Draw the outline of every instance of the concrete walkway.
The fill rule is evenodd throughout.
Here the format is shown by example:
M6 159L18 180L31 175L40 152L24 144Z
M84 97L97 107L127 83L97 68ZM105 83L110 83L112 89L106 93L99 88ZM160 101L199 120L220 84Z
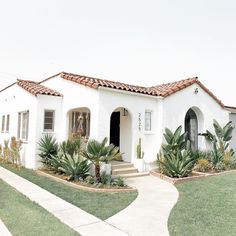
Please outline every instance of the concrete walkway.
M174 186L155 177L149 176L136 178L127 180L128 184L137 188L139 192L137 199L128 207L114 216L105 221L103 221L92 215L69 203L21 177L1 167L0 168L0 178L33 201L41 206L51 213L61 221L84 236L98 235L107 236L122 236L133 235L131 236L148 235L163 236L168 235L167 222L170 211L177 200L178 196L178 193Z
M3 236L12 236L12 235L7 228L4 223L0 220L0 235Z
M126 232L130 235L137 236L149 235L147 236L165 236L169 235L167 225L169 214L171 210L177 201L178 197L178 191L173 185L166 182L156 177L152 176L145 176L147 177L142 177L130 179L127 179L127 185L133 186L137 188L139 192L137 199L129 206L125 209L117 214L106 220L108 223Z

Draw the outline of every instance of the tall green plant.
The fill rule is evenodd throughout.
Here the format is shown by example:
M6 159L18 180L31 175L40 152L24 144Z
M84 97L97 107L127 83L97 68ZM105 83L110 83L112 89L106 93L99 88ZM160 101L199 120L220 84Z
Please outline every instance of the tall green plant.
M56 156L58 151L58 144L56 140L53 136L49 134L44 134L46 135L43 135L38 143L39 147L39 155L41 158L41 162L47 166L50 165L49 162L51 158L51 156Z
M225 126L221 127L219 123L214 119L213 121L213 125L215 133L216 134L212 134L209 130L206 130L206 133L199 134L203 136L207 139L207 140L211 142L213 146L213 150L214 149L220 150L222 153L226 153L224 152L229 149L229 143L232 138L232 135L234 127L231 121L226 124Z
M194 157L192 157L191 153L190 142L186 141L186 137L187 133L182 133L182 126L179 126L175 131L174 133L167 128L166 127L164 135L166 142L167 143L162 145L159 155L158 153L157 156L157 164L161 173L162 173L173 178L177 178L184 177L188 176L192 171L195 163L196 161Z
M213 168L216 169L218 164L222 162L224 158L225 155L230 155L231 157L234 155L234 151L232 149L231 150L229 145L232 138L232 135L234 127L231 121L226 124L225 126L221 127L219 123L214 119L213 121L213 125L215 133L216 134L211 133L208 129L205 133L200 134L200 135L205 137L207 139L206 140L210 141L212 145L212 149L210 157L211 157L211 161L213 165Z
M119 158L121 155L119 151L119 148L114 146L113 144L107 145L108 138L104 138L102 142L100 142L96 140L91 140L88 142L86 150L82 151L82 155L93 163L95 167L95 175L97 182L100 182L101 180L100 169L100 162L108 162L116 158Z

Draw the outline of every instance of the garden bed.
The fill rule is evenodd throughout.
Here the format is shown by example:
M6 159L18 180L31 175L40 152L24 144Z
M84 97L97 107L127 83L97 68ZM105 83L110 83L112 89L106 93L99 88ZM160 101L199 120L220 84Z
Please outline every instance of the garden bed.
M81 190L93 192L137 192L137 190L138 189L127 186L123 187L118 187L112 186L108 188L107 186L103 186L99 188L93 185L88 185L90 184L79 181L75 182L76 181L71 182L66 180L66 176L55 174L54 172L46 170L37 170L36 172L40 175L50 178L56 181Z
M211 176L216 176L221 175L227 173L236 172L236 170L230 170L219 172L209 172L203 173L205 172L199 172L193 171L191 175L187 177L179 178L172 178L161 173L157 170L153 170L149 172L151 173L150 174L157 177L174 185L180 183L187 182L200 179Z

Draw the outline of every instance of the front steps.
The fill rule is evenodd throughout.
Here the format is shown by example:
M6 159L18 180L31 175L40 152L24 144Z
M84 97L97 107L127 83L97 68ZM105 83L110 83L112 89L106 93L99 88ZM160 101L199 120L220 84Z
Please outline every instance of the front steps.
M147 172L138 172L137 168L135 168L133 164L125 162L112 162L112 175L115 176L119 176L125 178L129 178L145 176L149 175L149 173Z

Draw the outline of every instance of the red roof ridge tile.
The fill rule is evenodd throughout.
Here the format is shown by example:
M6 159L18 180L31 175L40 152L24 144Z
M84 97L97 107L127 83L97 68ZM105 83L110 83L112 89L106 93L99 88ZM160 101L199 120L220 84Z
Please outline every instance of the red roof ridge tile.
M33 95L35 96L40 95L45 95L58 96L62 96L62 94L52 89L48 88L47 87L42 85L38 82L33 81L29 80L25 80L17 79L17 80L16 84Z

